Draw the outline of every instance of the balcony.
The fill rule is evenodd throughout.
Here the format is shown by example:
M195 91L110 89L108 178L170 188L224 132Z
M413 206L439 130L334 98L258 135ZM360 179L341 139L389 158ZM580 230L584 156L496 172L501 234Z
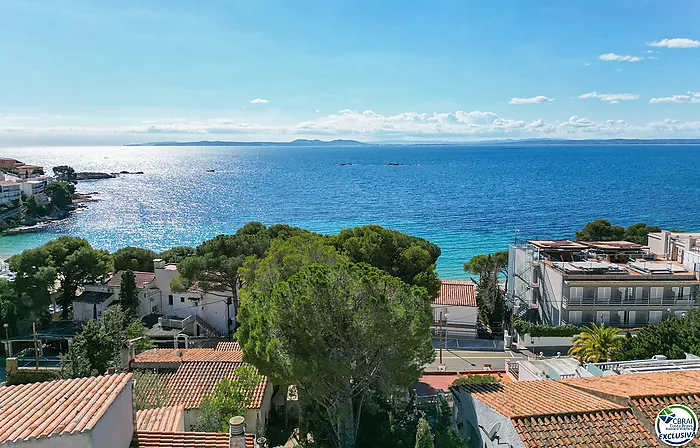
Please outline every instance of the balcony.
M573 298L564 296L562 299L562 308L579 307L619 307L642 306L656 306L679 307L691 307L698 306L698 297L678 297L674 296L670 297L652 298L647 297L639 298L624 298L616 297L605 298L595 297Z

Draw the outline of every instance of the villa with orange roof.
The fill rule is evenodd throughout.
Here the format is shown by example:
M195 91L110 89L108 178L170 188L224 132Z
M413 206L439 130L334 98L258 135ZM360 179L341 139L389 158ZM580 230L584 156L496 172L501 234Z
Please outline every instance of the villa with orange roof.
M477 333L476 329L478 310L476 304L476 286L472 281L449 280L442 280L439 294L431 303L433 314L433 330L438 332L442 328L444 337L476 337Z
M200 349L152 349L136 355L130 362L131 369L153 371L158 374L148 379L154 384L144 384L141 390L154 392L152 394L146 393L144 397L146 401L152 400L151 405L182 406L183 424L185 429L193 429L199 415L199 408L205 395L211 393L220 380L226 378L235 378L235 369L246 364L242 360L242 352L233 350ZM252 401L245 416L246 427L252 431L264 429L270 412L273 390L272 385L265 376L253 392ZM165 403L159 403L165 395Z

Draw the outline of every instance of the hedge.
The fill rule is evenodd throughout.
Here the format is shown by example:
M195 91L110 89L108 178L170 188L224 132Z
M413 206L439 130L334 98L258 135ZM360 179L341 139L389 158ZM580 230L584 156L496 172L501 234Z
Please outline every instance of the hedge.
M61 378L60 372L56 370L43 370L21 369L19 371L12 373L8 372L6 386L25 384L29 383L49 381L59 379Z
M513 320L513 326L520 335L528 334L532 337L572 337L582 332L582 327L571 324L556 326L551 326L535 324L518 319Z
M475 375L471 374L473 375L462 376L454 380L451 385L454 387L462 385L479 384L484 384L499 383L500 379L496 376L488 374L484 375Z

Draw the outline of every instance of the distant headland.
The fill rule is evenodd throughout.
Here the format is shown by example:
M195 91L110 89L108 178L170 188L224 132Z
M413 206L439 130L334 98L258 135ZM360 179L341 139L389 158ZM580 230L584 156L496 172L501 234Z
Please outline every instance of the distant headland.
M257 147L350 147L377 146L481 146L510 145L527 146L531 145L544 146L556 145L561 146L610 145L700 145L700 139L594 139L580 140L558 139L513 139L449 142L362 142L354 140L340 139L327 141L316 139L298 139L287 142L258 141L250 142L224 141L199 141L187 142L169 141L125 144L124 146L189 146L193 147L202 146Z
M302 146L306 147L311 146L365 146L369 144L353 140L346 140L340 139L328 141L324 141L316 139L312 140L304 139L298 139L290 142L242 142L220 141L177 142L173 141L143 143L127 144L124 146Z

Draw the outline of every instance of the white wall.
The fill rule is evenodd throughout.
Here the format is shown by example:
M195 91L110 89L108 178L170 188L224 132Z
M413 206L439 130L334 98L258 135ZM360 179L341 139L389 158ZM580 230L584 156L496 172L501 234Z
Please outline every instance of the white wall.
M91 432L91 447L98 448L122 448L129 447L132 439L135 428L135 414L133 400L133 380L129 380L122 390L93 428Z
M467 437L476 435L478 441L472 440L471 446L477 447L496 448L500 448L507 447L509 443L513 448L526 448L513 425L511 419L497 412L492 408L472 396L472 395L460 390L459 395L454 401L456 412L455 421L463 424L460 433L463 437ZM497 435L501 438L492 442L487 438L486 431L489 431L497 422L501 425ZM473 428L473 434L470 428Z
M476 327L478 311L478 307L458 306L449 306L436 304L432 304L434 320L438 321L441 315L447 312L445 331L446 337L455 337L459 336L476 337ZM472 328L460 328L459 325L470 325Z
M170 282L178 276L177 270L169 269L155 268L156 284L160 291L160 297L162 297L162 309L160 312L165 315L172 315L185 318L191 315L198 315L208 323L216 328L221 334L226 334L228 330L226 296L222 293L200 295L202 294L192 292L176 293L171 290L170 286ZM235 315L235 307L231 304L230 311L231 320ZM173 305L169 305L169 295L173 295ZM184 296L185 301L181 301ZM235 330L232 324L232 330Z

